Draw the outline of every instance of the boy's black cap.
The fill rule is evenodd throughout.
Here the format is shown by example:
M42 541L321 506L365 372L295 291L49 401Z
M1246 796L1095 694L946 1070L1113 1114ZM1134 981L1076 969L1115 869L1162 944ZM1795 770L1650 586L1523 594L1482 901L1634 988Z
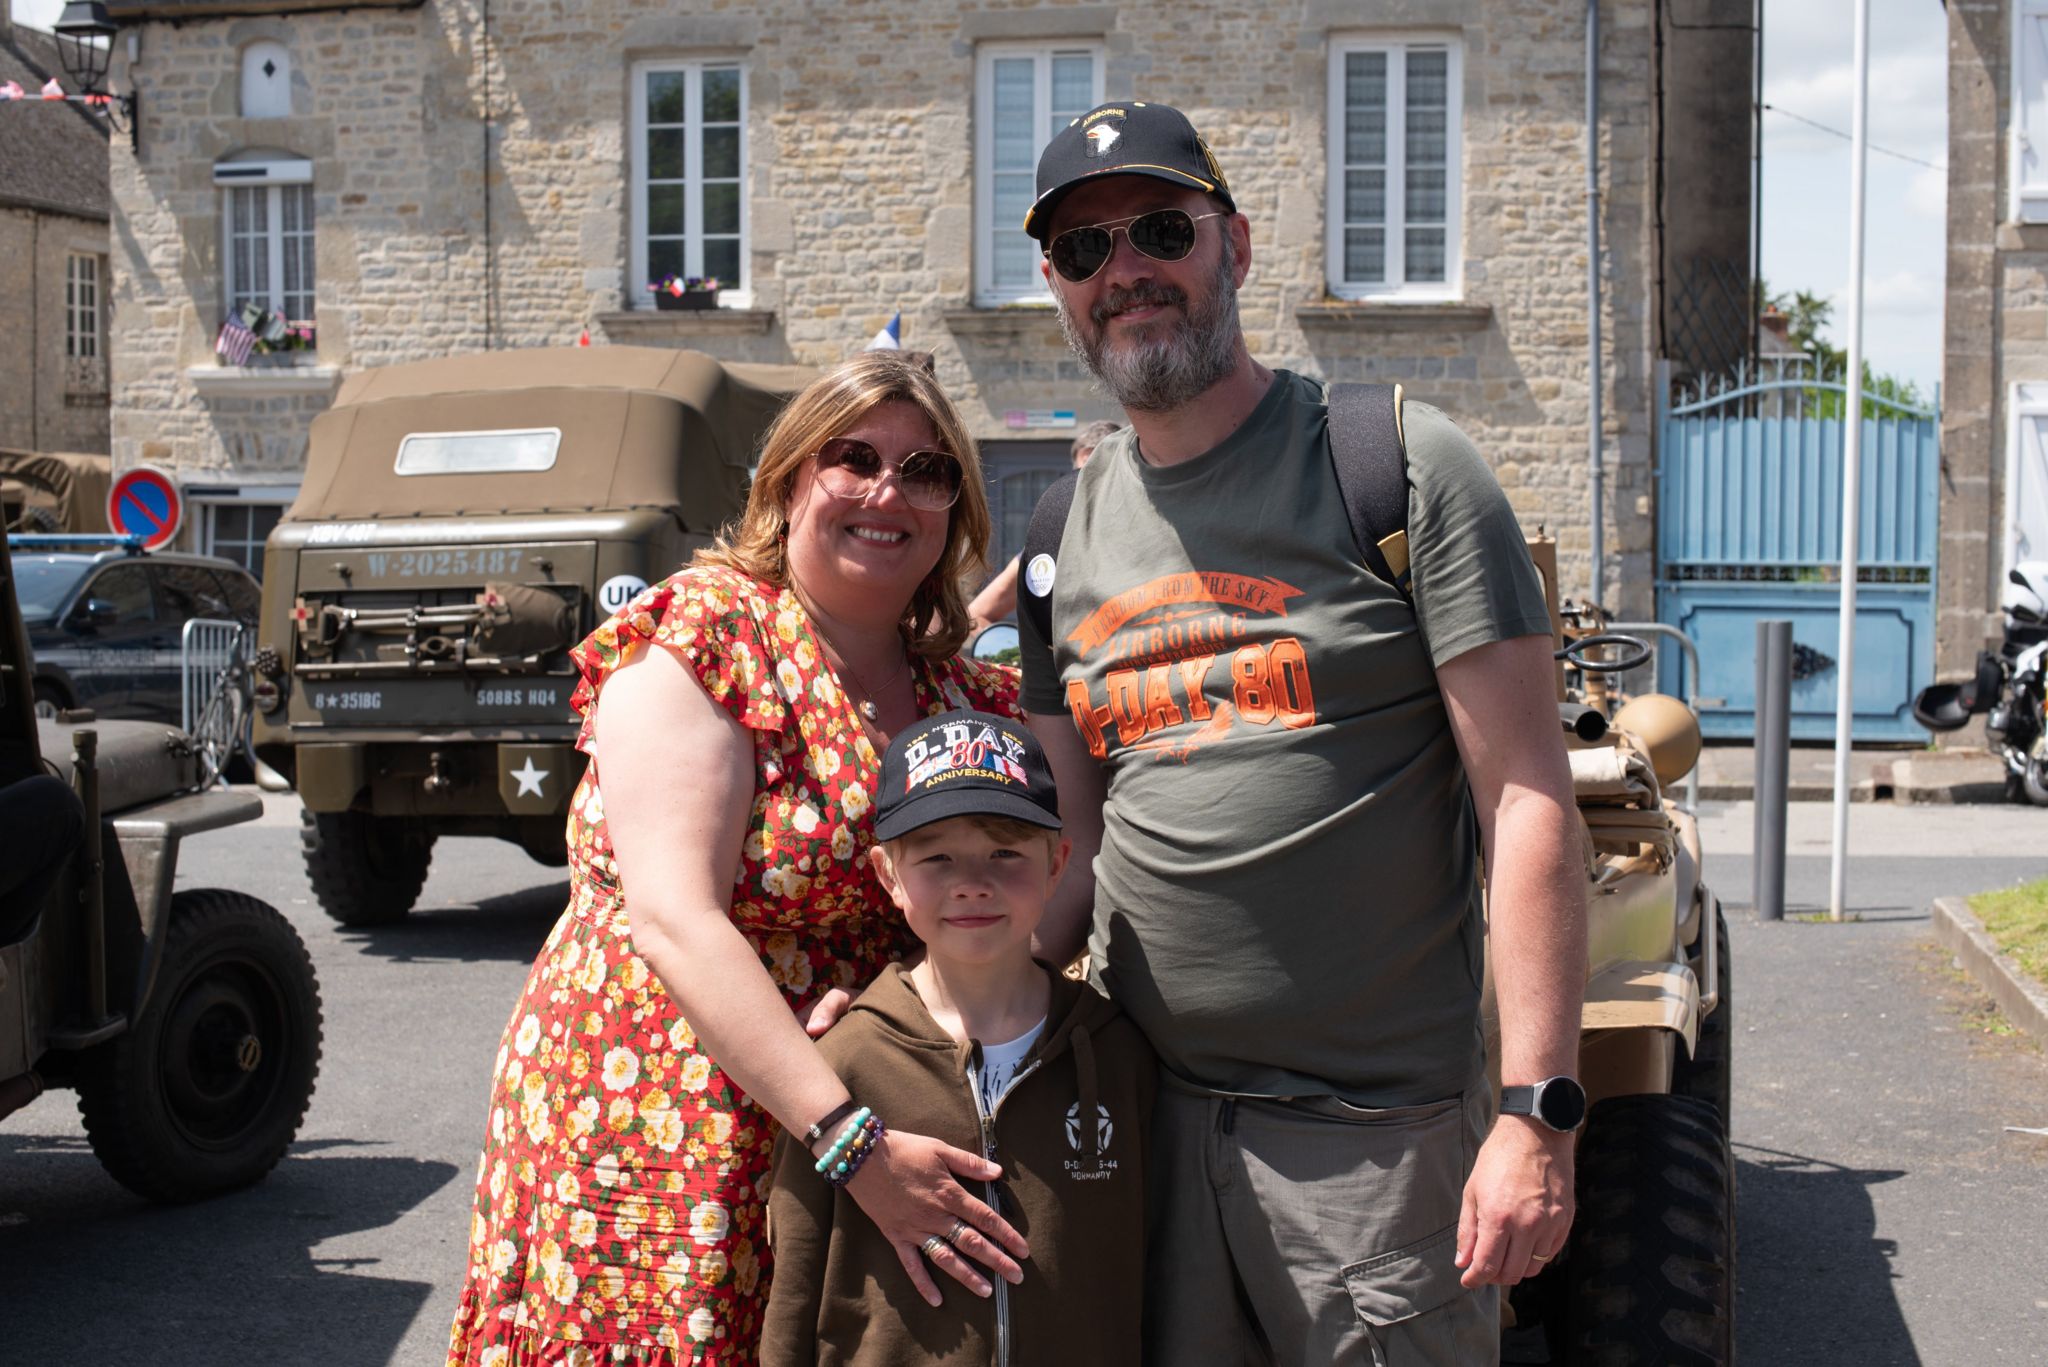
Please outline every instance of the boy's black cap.
M895 840L924 825L959 815L1000 815L1051 829L1061 828L1056 791L1043 750L1020 721L978 711L957 710L923 720L895 736L883 756L881 790L876 799L875 836L882 841Z
M1134 101L1113 101L1096 107L1053 136L1037 163L1036 198L1022 225L1027 234L1044 243L1053 210L1064 195L1082 181L1105 174L1146 175L1202 190L1216 196L1227 210L1235 213L1235 204L1224 176L1211 151L1184 114L1170 106Z

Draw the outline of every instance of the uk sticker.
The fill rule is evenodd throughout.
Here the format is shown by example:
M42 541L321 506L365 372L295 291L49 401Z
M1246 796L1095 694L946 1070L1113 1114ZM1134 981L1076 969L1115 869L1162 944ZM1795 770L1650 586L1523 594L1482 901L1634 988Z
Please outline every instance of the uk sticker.
M1040 553L1032 558L1026 568L1024 578L1027 589L1034 596L1043 598L1050 594L1055 578L1055 560L1050 554Z
M601 606L606 613L615 613L648 587L648 582L634 575L617 575L605 581L599 589L599 599Z

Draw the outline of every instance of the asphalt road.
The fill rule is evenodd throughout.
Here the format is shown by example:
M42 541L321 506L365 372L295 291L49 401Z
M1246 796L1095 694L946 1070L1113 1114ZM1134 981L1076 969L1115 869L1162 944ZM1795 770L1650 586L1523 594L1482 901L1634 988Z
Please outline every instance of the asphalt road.
M327 1367L438 1363L463 1266L472 1176L497 1041L526 969L564 901L565 882L508 845L475 839L442 842L420 911L401 927L372 933L338 932L312 904L299 867L293 800L273 798L264 822L189 842L178 885L236 887L279 905L306 936L326 997L326 1046L319 1090L295 1148L264 1184L198 1207L156 1208L119 1189L90 1157L68 1093L53 1094L0 1123L0 1360L53 1364L147 1363L169 1367L288 1363ZM2048 873L2048 810L1857 807L1852 827L1851 904L1864 919L1841 925L1751 920L1748 808L1722 805L1706 813L1707 875L1729 907L1737 976L1736 1141L1740 1183L1740 1355L1750 1364L1971 1364L2048 1361L2048 1140L2003 1132L2003 1125L2048 1126L2048 1059L2024 1041L1982 1032L1979 1003L1933 947L1924 914L1931 897ZM1787 894L1795 916L1826 900L1826 807L1795 807Z

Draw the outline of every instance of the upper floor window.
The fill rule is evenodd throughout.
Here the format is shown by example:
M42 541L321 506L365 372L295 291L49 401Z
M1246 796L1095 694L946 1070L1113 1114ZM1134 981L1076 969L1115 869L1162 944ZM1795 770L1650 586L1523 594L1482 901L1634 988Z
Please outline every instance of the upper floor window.
M663 61L645 63L634 69L630 160L632 203L631 276L627 283L628 307L653 307L649 286L670 276L715 278L724 292L749 290L745 194L746 69L734 61Z
M975 119L976 213L975 294L977 304L992 305L1022 301L1051 301L1039 264L1041 259L1037 244L1021 228L1034 197L1037 158L1055 132L1103 101L1103 64L1100 48L1088 44L1032 45L988 44L978 51Z
M251 44L243 50L241 60L240 105L241 117L252 119L289 117L292 112L290 55L284 44L273 40L263 40Z
M315 310L314 203L310 160L252 152L215 163L214 180L223 190L223 264L225 307L230 314L250 303L279 320L271 329L275 336L259 334L267 346L288 350L300 343L310 347Z
M1331 42L1329 84L1328 282L1332 293L1347 298L1391 295L1454 299L1460 291L1461 49L1455 39L1434 36L1339 39Z
M2048 0L2015 0L2013 7L2013 46L2010 137L2010 217L2013 222L2048 222Z
M100 310L100 262L96 255L73 253L67 256L65 285L66 297L66 355L75 358L97 358L100 354L101 315Z

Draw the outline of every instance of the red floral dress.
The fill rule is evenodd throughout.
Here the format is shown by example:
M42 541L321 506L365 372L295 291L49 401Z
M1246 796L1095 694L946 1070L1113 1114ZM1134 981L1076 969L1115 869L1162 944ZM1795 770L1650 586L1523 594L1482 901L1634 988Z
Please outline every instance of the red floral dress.
M451 1336L449 1362L495 1367L535 1364L753 1364L771 1262L764 1234L765 1187L776 1126L707 1056L648 966L636 955L605 820L592 734L596 695L610 673L650 640L679 654L712 697L753 733L757 789L729 912L793 1007L831 985L862 987L907 946L907 930L866 863L879 761L794 594L725 568L689 568L639 595L573 652L584 678L571 701L585 719L578 746L593 755L568 817L572 901L536 960L499 1052L472 1223L468 1269ZM1014 674L967 660L916 661L916 700L927 715L962 706L1016 714Z

